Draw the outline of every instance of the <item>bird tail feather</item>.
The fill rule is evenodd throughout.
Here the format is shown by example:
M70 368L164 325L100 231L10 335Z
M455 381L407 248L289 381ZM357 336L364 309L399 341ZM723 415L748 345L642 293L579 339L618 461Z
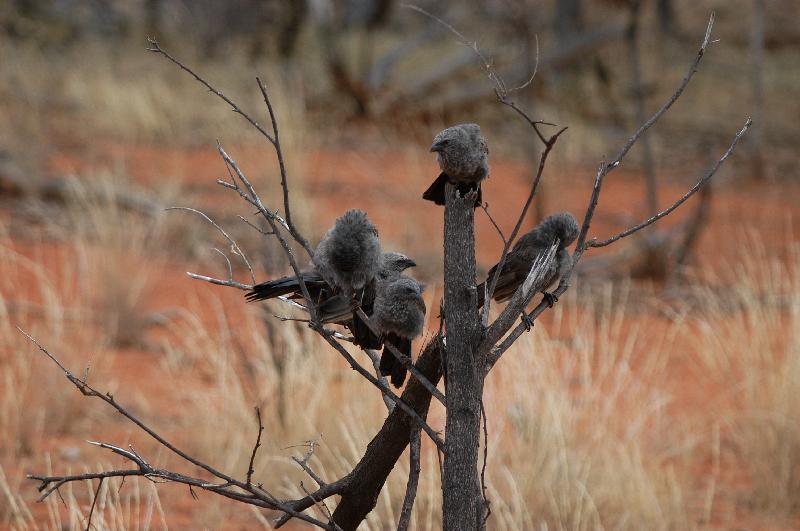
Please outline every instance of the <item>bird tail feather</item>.
M379 368L381 375L390 377L392 385L399 388L403 383L405 379L407 370L403 364L391 353L385 345L380 359ZM401 338L395 334L390 333L386 337L384 343L389 343L395 346L400 353L410 357L412 344L410 339Z
M438 205L445 206L445 188L450 179L445 173L441 173L423 194L423 199L431 201ZM459 194L463 196L472 191L477 189L477 194L475 206L477 208L482 202L482 193L480 183L457 183L457 187Z

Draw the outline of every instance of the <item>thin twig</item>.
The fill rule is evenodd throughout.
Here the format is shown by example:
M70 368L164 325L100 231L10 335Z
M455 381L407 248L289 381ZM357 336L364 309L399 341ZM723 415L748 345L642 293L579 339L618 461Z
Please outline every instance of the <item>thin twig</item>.
M274 235L274 233L270 231L270 232L265 231L259 227L254 224L244 217L240 215L237 215L237 217L252 228L260 233L265 236L269 236Z
M487 489L485 476L488 460L488 434L487 417L483 400L483 396L481 396L480 407L481 405L481 414L483 422L483 433L484 437L483 454L483 460L481 472L481 485L482 495L485 507L485 512L483 520L484 526L490 515L491 515L490 502L487 495Z
M542 152L536 174L532 182L530 193L509 238L505 241L501 256L493 276L489 285L487 294L484 300L482 322L487 323L488 319L491 303L499 278L508 256L509 249L516 238L521 228L523 222L536 195L544 170L548 156L558 139L568 128L564 127L557 132L548 139L544 140L545 148ZM525 117L528 121L532 123L530 119L524 111L520 110L514 106L514 108Z
M257 438L250 457L246 480L247 485L252 485L252 477L254 473L254 462L259 448L261 444L261 437L264 429L260 409L257 405L255 411L258 427Z
M212 284L236 288L241 290L248 291L253 289L252 285L245 284L230 280L224 280L216 278L198 274L191 272L186 272L187 276L194 279L204 281Z
M411 359L398 351L394 344L384 342L384 349L388 349L395 358L402 363L404 367L410 371L414 378L418 380L439 402L446 406L446 401L445 397L414 365ZM365 323L372 333L379 336L380 334L377 328L371 320L363 311L361 308L357 308L356 312L361 320Z
M110 393L102 393L74 375L52 354L35 339L22 329L17 329L61 369L65 376L85 396L99 398L141 429L160 444L188 462L223 480L222 484L213 483L170 471L153 467L132 451L104 443L88 441L89 443L111 451L135 463L139 468L73 475L53 476L28 475L29 479L40 481L39 491L43 493L41 499L43 499L63 485L70 482L118 477L139 476L152 480L157 479L184 484L204 489L237 501L265 508L279 510L325 529L335 531L335 525L327 524L295 510L289 505L277 500L264 491L254 486L238 480L189 455L173 445L118 403ZM231 486L242 490L231 490Z
M219 181L222 184L235 189L241 196L246 198L257 208L269 225L284 251L295 275L298 279L302 293L306 302L312 321L316 320L317 311L295 259L294 252L284 236L280 232L277 227L278 219L277 214L266 209L251 183L235 161L225 152L221 145L218 145L218 151L229 168L233 170L238 178L244 185L247 191L242 190L237 183L232 184ZM291 232L286 221L280 220L285 228Z
M733 152L740 140L752 124L752 119L748 118L742 129L736 134L734 139L727 150L706 173L701 179L680 198L667 208L661 211L642 222L619 233L605 240L599 241L593 239L587 242L587 247L604 247L633 234L654 223L660 219L668 215L677 208L708 183L719 168Z
M100 490L103 484L104 478L100 478L97 488L95 491L91 507L88 516L85 531L89 531L91 527L91 522L94 510L97 503L97 500L99 496Z
M220 255L225 259L227 267L229 274L228 279L229 281L233 281L233 276L232 265L230 260L226 254L217 248L212 248L213 252L214 251Z
M437 433L407 402L397 395L385 384L373 376L351 356L349 352L334 338L330 332L313 323L310 325L335 349L341 354L354 370L355 370L372 384L380 390L426 432L426 433L443 453L445 450L444 442Z
M209 216L203 212L197 209L189 207L176 207L178 206L165 208L166 211L170 211L174 210L192 212L202 217L219 231L229 242L234 253L238 255L244 262L250 273L253 284L256 284L255 276L251 265L245 254L235 240L218 224Z
M710 41L711 32L713 27L715 17L713 11L709 19L703 41L692 64L691 65L687 74L671 97L644 123L638 129L626 142L620 150L616 157L609 162L604 170L607 174L618 166L636 141L651 127L660 119L663 115L678 99L682 94L695 73L697 72L699 64L702 59L709 44L717 41Z
M306 251L310 257L313 257L313 251L307 239L301 235L293 223L291 213L287 172L282 151L277 121L274 110L265 85L259 77L255 77L267 108L271 122L273 132L272 143L274 147L278 161L281 178L281 184L283 191L284 212L287 225L291 234L294 238Z
M608 240L597 242L593 239L587 242L587 236L598 201L604 177L608 173L603 170L609 166L603 162L598 168L592 193L581 230L572 259L572 266L560 281L559 285L553 293L557 298L567 290L572 273L585 251L590 248L608 245L649 225L672 212L711 179L721 165L731 154L740 140L752 123L749 117L746 124L735 136L731 144L722 157L717 161L701 180L697 183L680 199L667 209L646 221L628 229ZM487 373L505 351L527 330L524 324L520 324L498 345L492 349L487 357L485 369ZM531 321L536 319L548 306L547 301L543 301L526 315Z
M388 387L389 383L386 377L381 374L380 369L380 362L381 354L373 349L364 349L372 363L376 378ZM383 401L389 413L394 409L395 405L389 398L382 394Z
M260 132L269 142L275 145L275 140L259 123L221 92L187 66L160 47L159 43L154 39L148 37L147 41L149 45L147 50L162 55L188 73L204 86L211 92L227 103L231 107L233 111L241 116Z
M480 205L483 210L490 221L496 230L504 245L506 245L507 241L502 230L489 212L489 206L488 202L487 202Z
M405 494L397 527L397 531L405 531L409 528L413 506L417 494L417 490L421 468L420 461L421 435L419 429L414 429L411 434L409 453L409 475Z

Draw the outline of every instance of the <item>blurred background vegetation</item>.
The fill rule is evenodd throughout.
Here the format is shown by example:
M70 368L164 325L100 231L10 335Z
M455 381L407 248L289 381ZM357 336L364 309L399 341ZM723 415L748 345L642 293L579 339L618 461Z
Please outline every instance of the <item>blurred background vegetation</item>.
M484 188L490 211L503 229L512 226L526 195L540 148L528 125L500 104L472 47L431 17L393 0L0 0L0 528L84 529L94 488L74 489L39 505L25 472L116 465L84 444L86 438L133 444L161 465L171 461L121 420L80 397L14 329L28 329L78 373L90 363L92 379L191 451L225 469L245 470L254 432L250 406L261 405L269 437L256 473L280 495L296 496L301 476L286 447L322 437L315 464L330 480L349 470L385 415L381 399L301 326L274 320L286 308L243 304L240 293L188 280L186 269L225 278L228 266L215 250L227 247L214 228L187 212L164 212L171 205L201 208L234 235L255 265L257 279L288 273L283 254L237 217L253 214L213 183L226 172L216 152L217 139L238 160L273 209L282 204L274 155L255 130L183 71L145 49L150 36L260 120L267 118L254 76L264 79L275 103L292 186L293 212L313 244L344 209L362 207L378 225L385 247L404 251L418 260L417 276L429 283L427 308L439 307L441 212L418 199L438 170L428 147L435 132L452 123L476 121L490 142L492 173ZM487 385L491 459L487 471L496 529L583 529L796 528L800 523L800 266L797 169L800 140L800 4L795 0L478 0L471 2L420 0L414 4L449 23L477 45L532 117L569 127L552 154L529 224L555 210L583 213L597 163L618 147L676 88L696 54L712 10L715 42L680 102L633 149L622 168L606 182L593 233L605 237L673 202L723 152L749 115L754 126L707 192L657 227L584 261L575 288L499 365ZM167 486L133 482L125 487L104 485L93 524L100 529L160 527L230 529L270 528L265 515L201 495L201 504ZM435 451L426 447L414 528L435 528L440 500ZM403 497L407 466L404 460L392 476L367 529L391 529ZM495 262L502 245L486 215L478 214L478 258L484 268ZM231 255L234 277L249 283L247 270ZM434 407L431 424L443 428L444 415Z

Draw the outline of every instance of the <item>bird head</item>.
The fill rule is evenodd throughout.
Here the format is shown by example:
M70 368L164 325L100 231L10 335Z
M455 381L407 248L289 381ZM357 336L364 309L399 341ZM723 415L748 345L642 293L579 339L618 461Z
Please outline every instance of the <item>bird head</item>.
M473 123L454 125L442 131L436 135L429 151L437 153L440 167L444 173L455 179L461 178L461 174L468 174L474 172L479 165L485 163L488 151L479 126Z
M391 274L398 274L409 268L414 267L417 265L415 261L403 254L394 252L389 252L383 254L383 262L381 272L385 277Z

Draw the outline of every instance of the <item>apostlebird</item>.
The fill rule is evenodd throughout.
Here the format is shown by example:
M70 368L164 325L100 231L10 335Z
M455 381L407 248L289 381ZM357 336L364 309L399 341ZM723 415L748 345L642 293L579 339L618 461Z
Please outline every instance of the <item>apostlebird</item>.
M319 307L319 317L322 322L348 325L353 317L356 304L351 297L344 295L328 284L317 270L300 272L300 274L312 299ZM382 255L380 268L376 277L365 289L362 305L366 314L371 316L375 293L375 283L385 279L396 278L405 270L416 265L412 259L400 253L390 252ZM247 302L266 300L280 296L286 296L290 299L297 300L303 299L302 289L297 276L292 275L258 284L246 294ZM354 337L365 337L362 341L366 342L374 336L360 319L356 319L352 322ZM373 340L367 348L379 348L383 345L378 338L377 342ZM359 333L354 329L359 326Z
M366 285L374 280L380 267L382 254L377 228L362 210L350 209L336 220L333 226L326 234L315 250L312 260L317 271L331 284L348 296L355 296L360 298Z
M441 172L439 176L423 194L423 199L432 201L438 205L445 205L445 185L449 182L458 186L459 192L463 195L472 190L477 189L476 207L481 203L481 197L480 182L489 175L488 154L488 147L478 125L473 123L454 125L437 134L430 149L431 152L436 152Z
M579 233L578 223L572 214L565 212L549 215L532 230L520 237L509 254L499 276L493 297L496 301L501 302L511 299L515 292L525 281L535 260L540 256L548 252L552 245L557 244L556 256L543 276L541 281L532 287L531 293L542 291L551 306L557 299L545 290L560 278L571 267L571 257L566 248L573 243ZM487 274L487 280L477 287L478 303L479 308L483 305L486 285L490 285L498 265L494 265Z
M388 349L387 344L391 344L402 354L411 358L411 343L413 339L421 334L423 329L426 310L426 306L422 297L423 286L413 278L402 276L395 279L379 283L374 303L373 320L382 333L384 344L384 348L378 368L383 376L390 375L392 384L396 387L400 387L405 379L406 368Z
M416 266L415 261L400 253L391 252L383 254L380 268L375 279L365 287L361 301L360 307L369 318L373 315L374 303L379 286L396 279L408 268ZM379 349L383 344L381 337L373 333L354 310L352 317L352 324L350 328L353 334L355 344L365 349Z

